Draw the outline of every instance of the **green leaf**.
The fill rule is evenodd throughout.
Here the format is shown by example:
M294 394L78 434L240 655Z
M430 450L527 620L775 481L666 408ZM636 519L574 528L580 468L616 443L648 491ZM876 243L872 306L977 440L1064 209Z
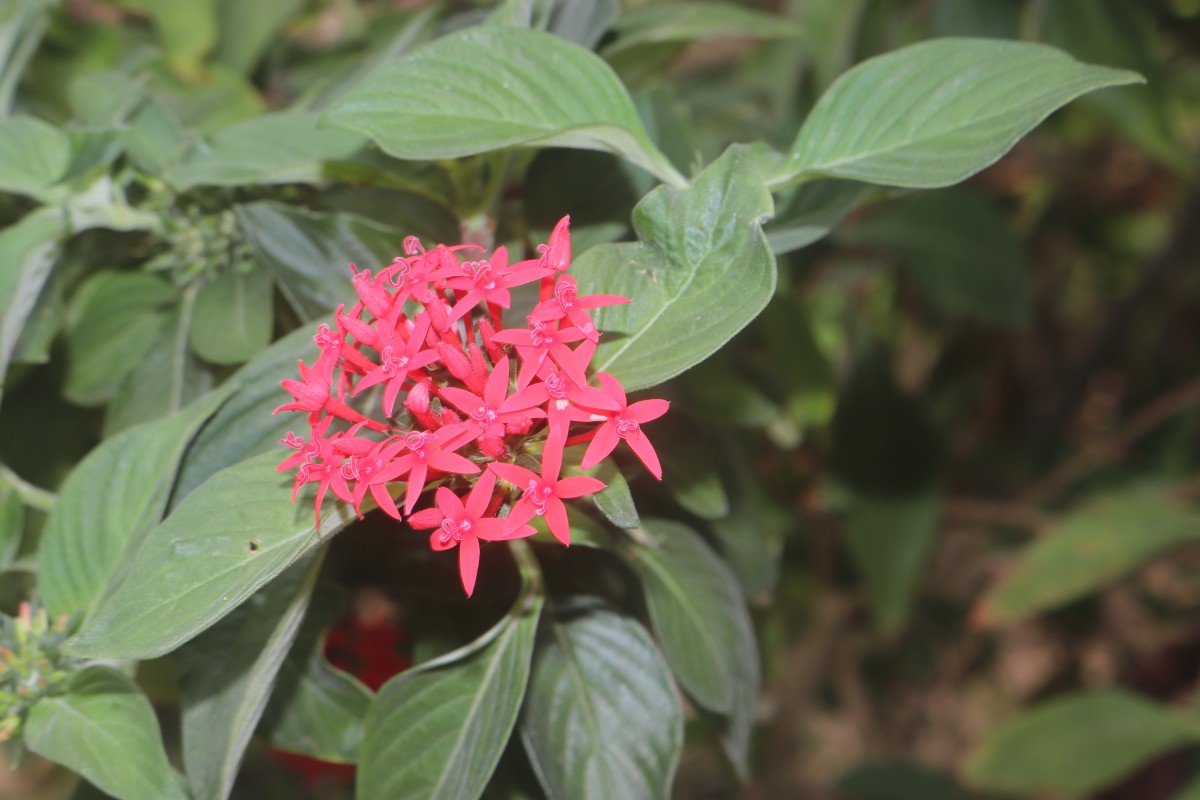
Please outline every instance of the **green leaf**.
M663 186L652 191L634 210L634 221L641 243L596 246L577 259L574 272L582 294L607 293L631 297L632 303L596 309L596 326L605 333L592 364L596 370L614 374L629 391L650 387L675 376L711 355L762 311L773 293L776 279L775 262L761 229L761 222L772 213L771 197L754 172L744 168L747 156L744 148L734 146L699 175L692 189L680 190Z
M215 0L119 0L119 5L148 15L153 22L162 44L167 63L174 72L189 81L199 81L204 75L204 58L216 42L217 28Z
M302 328L281 339L245 365L222 385L232 392L232 397L198 434L184 457L170 504L172 508L210 477L221 470L261 453L272 451L283 456L278 442L290 429L307 425L303 418L290 413L272 416L273 409L287 402L290 396L279 387L279 380L295 375L299 358L311 363L318 353L313 340L313 329Z
M1007 39L1019 38L1021 7L1007 0L975 0L969 3L964 3L957 0L936 0L930 24L933 35L941 37L950 36L968 36Z
M119 568L131 545L161 520L180 460L191 438L227 397L224 391L219 391L200 402L162 420L135 427L104 441L71 472L61 489L42 536L38 559L40 597L52 616L90 610Z
M668 663L684 688L699 704L712 711L726 713L731 709L736 690L736 676L753 672L757 677L757 654L750 620L738 583L729 570L701 538L685 525L665 519L646 519L642 527L647 543L631 547L626 553L627 560L641 579L651 621ZM752 670L740 667L740 661L755 665Z
M40 46L42 38L49 24L49 13L53 6L52 0L20 0L0 5L0 119L7 119L11 113L16 90L25 68Z
M620 14L621 9L618 0L575 0L571 2L559 2L554 5L551 20L547 29L558 37L577 43L588 49L593 49Z
M326 500L319 533L314 527L312 510L304 496L294 505L290 500L290 479L274 471L280 454L270 452L220 471L185 499L163 522L149 532L131 555L127 578L67 644L79 656L147 659L167 653L217 622L281 572L354 519L354 511L336 500Z
M68 400L79 405L99 405L113 398L122 379L137 366L153 345L163 319L160 309L175 297L174 290L159 277L145 273L105 271L94 275L76 294L72 317L67 332L68 364L64 393Z
M1064 516L1029 547L1013 571L987 595L983 602L984 618L996 624L1006 624L1066 603L1110 584L1165 550L1200 539L1200 515L1160 488L1148 486L1123 490L1095 498Z
M316 182L323 178L322 161L347 158L366 144L361 137L346 131L317 129L317 115L304 112L287 112L259 116L221 130L212 136L207 146L197 147L181 162L169 169L166 175L168 181L181 190L202 186L239 186L249 184Z
M157 719L149 702L129 677L107 666L91 666L71 676L62 695L44 698L33 705L25 730L25 742L31 751L71 769L105 792L120 800L185 800L186 796L176 781L164 751Z
M361 800L403 800L407 798L443 798L447 800L474 800L483 793L509 740L526 691L536 631L542 605L542 596L524 593L507 617L484 636L492 641L461 660L438 659L398 675L381 688L368 714L356 796Z
M978 788L1009 793L1060 792L1075 795L1089 794L1118 780L1150 759L1198 739L1196 727L1162 707L1134 694L1118 690L1099 690L1056 699L1024 713L1006 725L993 729L968 759L964 773L968 782Z
M202 284L197 294L188 335L189 344L199 356L212 363L222 365L238 364L248 360L269 344L273 324L271 275L265 270L251 265L250 269L230 269L213 279Z
M590 497L592 502L612 524L620 528L634 528L640 525L638 514L627 481L612 459L606 459L598 465L585 471L576 467L567 466L563 475L586 475L600 480L606 484L606 488ZM578 450L578 456L573 460L578 461L582 459L582 450Z
M1190 170L1192 163L1189 153L1180 144L1173 129L1171 110L1179 89L1176 82L1178 73L1165 67L1167 62L1158 54L1158 33L1155 21L1142 7L1110 0L1050 0L1040 7L1042 32L1046 41L1082 59L1095 60L1140 73L1147 81L1146 87L1126 87L1100 93L1084 99L1086 104L1099 112L1130 140L1163 163L1183 172Z
M951 777L910 762L896 760L861 764L842 776L837 782L837 789L854 800L962 800L963 794Z
M50 187L57 183L65 174L70 161L71 146L68 136L56 127L30 117L16 117L0 122L0 190L42 198Z
M704 2L678 2L667 5L654 5L637 8L621 16L613 27L617 38L601 52L606 58L640 45L668 43L688 43L732 36L768 39L800 37L803 30L792 21L781 16L759 12L733 5Z
M916 586L934 541L941 500L939 493L927 493L905 497L855 495L850 499L847 515L847 532L850 551L865 583L877 624L884 633L891 633L900 629L907 621L913 602Z
M218 28L218 42L214 55L215 59L244 74L251 73L260 60L263 54L280 35L289 21L305 7L305 0L256 0L252 3L241 0L217 0L216 13Z
M751 460L755 452L744 445L740 447L733 442L725 441L722 448L727 462L726 474L729 491L729 513L721 519L713 520L709 525L716 548L737 579L747 600L759 604L767 603L779 579L780 563L785 535L795 526L794 512L771 497L765 489L762 480L754 471Z
M213 377L187 346L187 341L192 305L185 290L185 301L162 320L158 334L153 337L153 344L140 362L122 381L105 413L104 436L108 437L138 423L160 419L185 407L206 393L212 387ZM156 386L156 391L147 391L147 386Z
M374 694L352 675L332 666L323 655L324 634L337 611L318 594L311 605L296 641L280 669L273 692L258 726L257 735L270 743L272 747L336 763L358 763L366 719Z
M194 797L206 800L223 800L230 794L245 750L268 701L273 684L301 625L323 558L304 557L233 612L180 649L176 655L182 701L183 758Z
M929 188L955 184L999 159L1021 138L1056 109L1079 96L1098 89L1142 81L1136 73L1079 63L1060 51L1040 44L980 39L947 38L923 42L863 62L840 77L820 99L804 123L775 182L780 184L819 176L838 177L886 185Z
M191 145L192 135L186 131L174 112L157 99L149 97L134 114L125 132L125 146L128 154L139 169L156 176L165 174L168 169L180 161Z
M325 116L330 123L366 134L388 153L399 158L422 160L457 157L517 146L561 146L614 152L673 186L687 186L687 182L648 139L627 92L611 69L590 51L547 33L510 27L473 27L435 40L403 58L381 67L337 102Z
M840 180L816 180L797 187L779 201L779 212L765 228L766 236L775 255L782 255L808 246L826 237L838 223L868 197L870 190L868 186L854 181Z
M44 285L58 256L61 238L65 231L60 215L48 209L40 209L0 231L0 391L5 384L8 366Z
M6 480L0 477L0 574L7 570L14 562L20 553L22 545L25 522L24 504L18 491Z
M305 319L314 319L328 314L340 304L352 304L356 297L349 266L353 262L361 269L376 270L390 264L401 251L403 233L355 215L342 213L326 214L310 212L271 202L260 202L236 207L239 224L259 259L273 274L277 285L294 309Z
M1020 327L1028 322L1032 294L1030 262L1009 220L990 202L974 192L957 188L921 194L878 208L858 224L845 230L844 240L851 244L885 248L898 254L924 299L938 312L945 315L964 314L994 325Z
M130 114L145 98L145 90L142 82L123 70L112 69L78 74L67 87L72 112L82 123L99 128L112 128L122 126Z
M532 766L551 800L608 800L612 798L668 798L682 746L682 711L669 671L646 631L638 623L600 608L583 610L562 610L547 620L547 635L534 654L533 669L520 723L521 736Z
M729 499L720 478L717 466L719 459L703 429L680 414L670 414L655 423L652 436L663 465L663 486L683 508L701 518L710 520L724 518L729 512Z

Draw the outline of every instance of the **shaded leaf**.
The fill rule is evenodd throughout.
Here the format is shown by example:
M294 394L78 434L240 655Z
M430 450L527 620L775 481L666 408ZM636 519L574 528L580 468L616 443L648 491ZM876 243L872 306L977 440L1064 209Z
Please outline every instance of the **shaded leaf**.
M928 188L955 184L996 161L1021 138L1057 108L1092 90L1142 81L1136 73L1079 63L1060 51L1040 44L994 40L946 38L919 43L860 63L832 84L805 121L791 149L787 163L775 180L780 183L819 176L838 177L887 185Z
M621 156L676 187L687 183L647 138L629 96L611 69L591 52L548 33L511 27L473 27L435 40L403 58L379 69L339 100L325 116L332 123L367 135L394 157L421 160L459 157L515 146L558 146L605 150ZM447 74L456 78L447 84Z
M1013 721L992 730L967 760L964 774L969 784L982 789L1018 793L1053 791L1074 794L1089 793L1109 785L1152 758L1199 738L1197 728L1164 708L1138 696L1119 690L1099 690L1055 699L1026 712Z
M922 296L937 311L946 315L965 314L991 324L1016 327L1025 324L1029 318L1032 291L1029 261L1014 228L990 201L964 188L918 194L880 207L859 223L845 230L844 238L848 243L884 248L899 255Z
M25 730L25 743L31 751L71 769L105 792L120 800L183 800L187 797L176 781L164 751L157 719L149 702L130 678L108 666L91 666L71 676L62 695L44 698L33 705Z
M533 768L551 800L608 800L612 798L653 798L668 797L682 746L682 714L676 692L665 664L646 631L636 622L595 607L589 610L564 610L546 620L547 635L535 652L529 687L520 722L521 736Z
M354 215L341 213L325 214L310 212L273 202L260 202L236 207L239 224L261 263L271 271L279 288L292 306L303 318L311 320L329 314L340 304L352 304L355 297L349 266L353 262L361 269L376 270L390 264L401 252L403 233Z
M68 363L64 393L68 400L79 405L99 405L113 398L122 379L137 366L152 346L163 319L160 309L175 298L174 289L159 277L145 273L105 271L94 276L77 292L67 331Z
M1009 623L1071 601L1110 584L1165 550L1200 539L1200 515L1160 488L1147 486L1119 491L1097 497L1064 516L1027 549L1013 571L987 594L983 602L983 618L997 624Z
M61 238L65 232L61 217L48 208L34 212L19 221L0 230L0 388L5 385L8 365L16 349L23 330L57 258Z
M800 185L779 201L778 213L765 228L767 239L774 253L781 255L803 248L824 238L848 214L866 200L871 190L868 186L854 181L829 179L814 181Z
M232 269L201 285L197 293L187 340L198 355L211 363L222 365L237 364L249 360L270 342L273 321L272 306L272 283L270 275L264 268Z
M622 15L612 28L617 38L603 49L602 54L607 57L641 45L668 43L687 43L730 36L762 38L766 39L799 37L803 30L791 20L778 15L763 13L731 4L702 2L678 2L667 5L649 5L634 9Z
M915 590L935 537L941 498L940 493L927 493L905 497L874 497L866 495L855 495L851 497L847 511L847 533L850 552L864 580L878 626L886 633L895 632L905 624L913 604Z
M217 45L213 55L215 59L242 73L250 73L266 51L287 24L305 5L304 0L256 0L252 3L241 0L216 0L216 14L218 29Z
M203 799L224 800L232 789L245 749L265 708L277 674L292 645L306 611L323 558L304 557L226 617L175 653L182 699L183 759L194 796Z
M862 764L843 775L837 782L837 788L854 800L962 800L963 795L951 777L928 769L917 764L903 761L886 761Z
M728 713L732 707L738 677L752 673L757 686L757 654L750 620L736 579L702 539L685 525L665 519L647 519L641 527L648 543L632 547L626 553L627 560L641 578L650 618L667 661L683 687L699 704L712 711ZM753 670L740 665L741 660L754 665Z
M127 578L67 644L71 652L90 657L149 658L167 653L217 622L277 575L354 519L353 511L334 499L326 502L319 532L314 529L312 509L303 498L296 504L290 503L290 479L275 472L279 454L267 453L220 471L189 496L160 524L149 532L131 554Z
M634 212L634 221L641 243L594 246L576 261L574 272L582 294L603 293L627 296L634 302L596 310L596 326L606 333L595 355L594 369L615 375L629 391L653 386L688 369L714 353L763 309L773 293L776 277L774 260L760 226L772 210L771 197L753 172L744 169L745 151L736 145L697 177L694 187L683 191L661 186L641 201Z
M474 800L483 792L507 744L518 715L530 675L530 664L542 601L540 596L523 595L511 613L486 635L493 639L464 659L447 663L442 658L403 673L384 685L373 702L367 718L357 792L360 800L400 800L404 798L444 798L448 800Z

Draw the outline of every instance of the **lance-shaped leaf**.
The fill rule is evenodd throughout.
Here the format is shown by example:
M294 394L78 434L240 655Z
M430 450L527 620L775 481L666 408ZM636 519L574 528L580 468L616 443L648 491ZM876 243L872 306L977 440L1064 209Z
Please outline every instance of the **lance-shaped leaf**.
M730 4L706 2L684 2L658 6L642 6L622 15L613 27L617 38L603 50L606 58L637 46L669 43L689 43L725 37L750 37L766 39L799 37L803 31L793 21L784 17L755 11Z
M1068 514L1029 547L1012 572L984 598L981 619L998 624L1009 623L1066 603L1112 583L1163 551L1200 539L1200 514L1159 487L1140 486L1100 496Z
M964 775L970 784L980 789L1022 795L1051 792L1074 796L1089 795L1129 773L1148 760L1200 738L1196 724L1144 698L1120 690L1100 690L1057 699L1026 712L1005 725L992 730L967 761Z
M630 547L625 556L642 581L651 621L667 660L685 690L708 710L724 713L731 711L739 677L752 674L757 686L758 660L750 619L737 579L701 538L685 525L662 518L642 521L648 545Z
M332 124L365 134L397 158L425 160L463 156L516 146L557 146L612 151L666 182L683 187L688 183L647 138L629 94L608 65L588 50L548 33L511 27L474 27L437 39L398 61L385 65L340 99L324 117Z
M228 397L223 390L165 419L137 426L104 441L75 468L64 483L42 536L38 557L40 596L52 616L90 610L121 564L122 558L133 543L161 520L183 452L198 429Z
M230 794L245 750L268 701L273 684L295 638L307 608L323 558L306 556L232 613L176 653L182 699L183 757L193 794L199 800L223 800Z
M1059 50L1040 44L996 40L945 38L920 43L863 62L840 77L820 99L801 128L786 161L773 181L777 184L821 176L846 178L886 185L926 188L955 184L999 159L1023 136L1059 107L1090 91L1142 81L1136 73L1080 63Z
M382 687L367 716L357 796L361 800L475 800L483 793L510 738L526 690L542 598L527 587L509 615L483 637L491 641L464 658L450 661L443 657L397 676Z
M162 523L150 531L132 554L127 579L110 595L67 646L74 654L91 657L150 658L167 653L217 622L311 549L354 519L353 511L341 502L326 502L319 533L314 527L312 509L306 502L290 503L290 479L274 471L279 459L278 453L266 453L218 472L184 500Z
M25 742L31 751L71 769L108 794L120 800L184 800L187 796L169 766L153 708L131 678L109 667L92 666L72 675L63 694L39 700L32 708L25 731Z
M760 227L773 210L770 194L751 168L752 156L744 147L734 146L698 176L692 189L680 190L663 186L650 193L634 210L634 223L641 243L596 246L579 257L574 270L581 294L616 294L631 298L633 302L595 310L596 325L604 333L593 363L596 371L613 373L629 391L649 387L675 376L713 354L763 310L775 289L776 263Z
M682 713L675 688L663 659L644 628L636 622L601 608L562 611L548 620L548 630L535 655L530 685L520 724L521 736L534 769L550 800L596 800L668 797L682 746Z
M1 395L9 362L17 348L19 339L57 258L61 238L66 231L60 212L44 207L0 231L0 393Z

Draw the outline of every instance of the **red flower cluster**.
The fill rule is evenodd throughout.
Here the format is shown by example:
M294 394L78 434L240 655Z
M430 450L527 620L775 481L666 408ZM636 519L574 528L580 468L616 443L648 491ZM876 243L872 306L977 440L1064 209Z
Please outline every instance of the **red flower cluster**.
M658 457L639 426L666 413L668 401L649 400L628 404L620 383L609 374L598 375L599 388L588 385L587 370L600 336L587 311L630 300L612 295L579 296L576 284L566 272L570 265L569 217L561 219L537 259L510 264L504 246L487 259L465 262L459 253L479 247L438 245L427 252L413 236L404 241L405 253L377 275L351 267L359 300L348 312L338 307L334 329L321 324L314 339L321 351L313 366L299 365L301 380L281 381L294 400L274 410L308 412L311 430L308 440L291 433L281 442L296 451L278 469L297 469L293 502L301 486L316 483L315 516L329 490L359 511L368 491L386 514L402 520L391 485L405 482L403 511L413 529L434 529L429 542L435 551L459 547L460 576L468 596L473 592L481 541L515 539L535 533L527 523L536 515L544 516L551 533L565 545L571 541L564 500L599 492L605 484L589 476L560 477L566 445L590 442L579 466L590 470L624 440L655 478L662 478ZM511 307L510 289L540 280L540 299L522 328L502 329L502 310ZM379 420L352 407L350 402L374 389L385 417ZM424 488L439 480L434 506L414 512ZM513 462L521 455L541 453L540 474ZM505 518L497 516L513 490L496 487L498 478L520 493ZM600 423L572 436L573 423ZM467 483L471 489L463 496L450 487ZM510 362L514 348L519 368Z

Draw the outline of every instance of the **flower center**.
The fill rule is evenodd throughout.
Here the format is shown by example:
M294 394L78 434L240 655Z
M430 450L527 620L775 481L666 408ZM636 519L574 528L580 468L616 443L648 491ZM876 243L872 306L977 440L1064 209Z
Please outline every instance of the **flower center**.
M382 350L382 370L384 374L393 377L403 369L409 362L409 357L404 355L396 356L393 346L389 345Z
M486 290L490 290L495 288L495 283L491 275L492 268L489 262L485 261L467 262L462 265L463 272L478 286Z
M638 422L621 415L617 420L616 425L616 429L619 437L626 439L636 437L640 432L640 426Z
M419 238L415 236L408 236L403 241L404 252L409 255L425 254L425 250L421 244Z
M554 342L553 334L544 322L539 321L535 321L530 331L532 345L539 348L548 346Z
M549 396L557 400L562 400L567 398L567 383L565 379L554 370L545 380L545 383Z
M537 515L542 516L546 513L548 501L554 494L552 486L544 481L535 479L531 479L523 494L525 498L529 499L534 508Z
M304 447L306 443L305 440L299 437L291 431L288 432L284 439L280 440L280 443L294 450L298 450Z
M318 328L316 333L313 338L314 343L324 351L329 352L339 350L342 342L339 337L332 332L328 324L322 323Z
M453 542L461 542L464 536L470 533L472 528L470 521L464 519L460 521L456 521L446 517L441 524L441 528L442 532L439 537L439 541L444 545Z
M487 430L497 423L498 414L487 405L485 404L470 414L471 418L476 421L481 428Z
M565 310L571 309L574 305L578 294L578 290L575 284L565 281L561 281L555 288L555 296L561 308Z
M403 435L403 444L411 451L420 456L425 456L424 447L434 436L426 432L415 430L411 430Z

